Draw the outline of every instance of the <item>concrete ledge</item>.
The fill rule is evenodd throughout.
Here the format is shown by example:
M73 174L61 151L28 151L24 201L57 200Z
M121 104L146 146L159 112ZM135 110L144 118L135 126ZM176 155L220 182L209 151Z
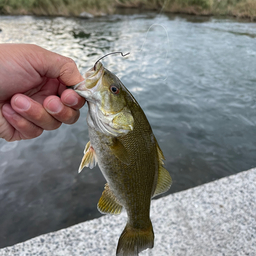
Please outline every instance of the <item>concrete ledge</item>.
M151 217L155 233L155 248L144 252L139 255L158 256L205 256L231 255L229 256L255 255L256 249L256 169L252 169L247 171L206 184L159 199L152 202ZM126 216L123 212L120 216L106 216L86 222L55 232L43 235L13 246L0 249L0 256L26 256L30 255L57 256L85 255L92 256L104 255L109 256L115 255L116 246L120 235L126 223Z

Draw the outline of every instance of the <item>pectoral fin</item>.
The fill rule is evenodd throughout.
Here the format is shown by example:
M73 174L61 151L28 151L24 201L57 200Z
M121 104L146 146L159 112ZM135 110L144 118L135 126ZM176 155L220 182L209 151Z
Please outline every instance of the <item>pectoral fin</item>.
M111 142L114 142L110 145L110 149L111 151L118 159L126 164L129 164L130 160L129 155L126 149L122 143L116 138Z
M94 150L89 141L86 145L84 152L84 156L83 157L81 163L79 167L78 173L80 173L84 167L89 167L91 169L96 166L97 162L97 158Z
M120 214L122 210L123 207L117 199L116 197L109 187L108 183L107 183L100 199L99 200L97 207L100 212L104 214Z
M158 179L157 184L153 197L160 194L164 193L167 191L168 191L172 184L172 179L169 173L163 166L163 160L165 159L163 153L158 144L156 140L157 139L155 139L157 147L158 158L159 164L158 175Z

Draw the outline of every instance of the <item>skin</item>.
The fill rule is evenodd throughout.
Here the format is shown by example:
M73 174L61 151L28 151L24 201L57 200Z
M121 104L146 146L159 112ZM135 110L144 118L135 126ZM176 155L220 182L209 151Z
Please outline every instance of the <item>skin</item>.
M75 63L72 59L60 55L49 51L38 46L29 44L0 44L0 137L8 141L12 141L35 138L42 134L44 130L53 130L59 128L62 123L69 124L75 123L79 117L79 109L83 106L85 102L84 98L80 97L77 93L70 89L66 89L66 86L71 86L81 82L83 78L79 72Z

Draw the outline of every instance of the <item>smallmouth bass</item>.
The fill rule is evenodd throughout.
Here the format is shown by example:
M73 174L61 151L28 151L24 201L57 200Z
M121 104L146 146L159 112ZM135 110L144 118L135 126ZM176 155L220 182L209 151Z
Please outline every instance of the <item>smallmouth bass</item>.
M84 167L92 168L98 163L100 169L106 179L107 183L97 206L100 212L106 214L119 214L125 208L128 218L126 226L119 239L116 254L118 256L136 256L142 251L148 248L153 248L154 244L154 234L152 224L150 218L150 208L151 198L157 195L165 192L170 188L172 181L168 171L163 166L164 155L159 146L148 121L143 111L133 96L116 76L102 66L102 62L96 62L93 68L89 69L85 75L85 80L73 87L75 91L86 99L88 104L88 110L87 121L90 141L87 144L84 151L84 155L79 168L80 173Z

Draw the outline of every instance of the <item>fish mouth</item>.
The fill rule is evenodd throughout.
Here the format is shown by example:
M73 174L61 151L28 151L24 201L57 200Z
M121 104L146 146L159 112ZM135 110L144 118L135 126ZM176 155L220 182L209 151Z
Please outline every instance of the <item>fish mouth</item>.
M104 68L101 62L98 62L95 67L95 70L94 67L93 67L86 72L84 76L85 79L79 83L73 86L73 90L74 90L80 95L88 100L89 94L90 94L96 91L99 84L104 73Z

